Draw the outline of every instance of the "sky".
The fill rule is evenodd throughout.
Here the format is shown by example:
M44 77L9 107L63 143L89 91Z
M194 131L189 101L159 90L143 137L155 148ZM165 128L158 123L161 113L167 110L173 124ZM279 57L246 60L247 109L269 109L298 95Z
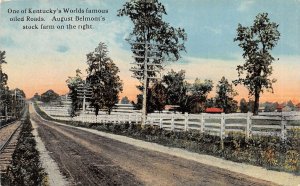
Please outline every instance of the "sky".
M133 60L129 45L125 40L131 31L133 26L128 17L117 17L117 10L121 8L125 1L121 0L67 0L63 1L51 0L0 0L0 51L6 50L6 64L2 67L9 77L8 84L11 89L17 87L24 90L28 98L32 97L36 92L40 94L51 88L60 94L69 92L65 82L68 77L75 75L75 70L79 68L84 72L87 67L86 60L86 54L93 51L97 46L99 42L105 42L109 50L109 55L120 69L120 76L123 81L124 90L119 97L127 96L132 100L136 100L136 96L139 92L135 87L140 82L131 77L130 67ZM250 26L258 13L267 12L271 21L279 24L280 39L277 45L271 52L274 57L279 60L275 61L273 65L274 70L271 78L278 79L274 86L274 94L266 92L261 96L261 101L276 101L281 102L291 100L296 103L300 101L300 0L271 0L267 1L259 0L161 0L168 14L162 18L174 27L180 27L185 29L187 34L186 51L181 53L182 58L176 62L166 64L162 75L173 69L177 71L181 69L185 70L187 81L192 82L197 78L202 80L207 79L213 80L215 86L224 75L230 81L237 79L236 66L244 63L242 56L242 49L238 47L238 43L233 41L236 34L237 25ZM23 30L22 26L26 24L33 24L37 22L10 21L10 18L27 16L39 17L39 15L16 13L9 13L9 9L20 11L25 8L40 9L59 9L68 8L99 9L108 10L108 14L98 14L105 17L105 21L93 23L93 29L89 30L76 29L72 30L40 30ZM84 22L51 22L53 16L62 17L77 16L99 16L96 14L48 14L43 16L45 20L42 24L49 25L68 25L66 24L82 25ZM242 86L235 87L239 94L235 99L248 98L248 90ZM214 96L213 92L210 96Z

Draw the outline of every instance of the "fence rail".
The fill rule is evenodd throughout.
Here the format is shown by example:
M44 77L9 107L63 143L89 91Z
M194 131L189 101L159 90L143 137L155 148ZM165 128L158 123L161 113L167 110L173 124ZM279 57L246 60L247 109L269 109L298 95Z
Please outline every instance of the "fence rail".
M213 135L219 136L223 138L231 132L240 132L245 134L247 138L251 137L253 135L260 135L267 136L265 135L280 136L283 140L287 137L289 130L296 128L300 128L300 112L277 112L275 113L261 113L257 116L253 116L252 113L212 114L205 113L197 114L180 114L152 113L147 115L147 124L157 126L166 130L182 131L195 130ZM131 123L139 123L141 120L141 113L130 113L112 112L111 115L103 114L96 116L92 113L88 114L83 114L72 118L68 116L69 114L67 107L39 107L52 118L62 120L71 120L92 123L116 123L120 124L128 122Z

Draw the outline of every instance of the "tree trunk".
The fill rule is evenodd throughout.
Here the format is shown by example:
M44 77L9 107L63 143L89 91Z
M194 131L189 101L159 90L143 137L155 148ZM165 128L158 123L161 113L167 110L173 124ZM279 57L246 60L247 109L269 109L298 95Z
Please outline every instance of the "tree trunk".
M99 107L97 105L95 108L95 115L97 116L99 113Z
M258 88L255 92L255 98L254 102L253 115L258 115L259 105L260 91Z

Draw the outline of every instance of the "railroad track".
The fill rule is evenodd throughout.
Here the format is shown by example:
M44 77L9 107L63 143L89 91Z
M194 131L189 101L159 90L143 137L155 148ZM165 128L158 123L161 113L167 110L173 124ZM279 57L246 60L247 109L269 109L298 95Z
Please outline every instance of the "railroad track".
M21 132L21 121L15 121L17 122L7 125L3 126L0 128L0 132L4 134L5 136L3 140L2 138L2 143L0 147L0 173L5 173L8 165L10 165L10 164L12 160L12 155L14 151L18 141L20 130Z

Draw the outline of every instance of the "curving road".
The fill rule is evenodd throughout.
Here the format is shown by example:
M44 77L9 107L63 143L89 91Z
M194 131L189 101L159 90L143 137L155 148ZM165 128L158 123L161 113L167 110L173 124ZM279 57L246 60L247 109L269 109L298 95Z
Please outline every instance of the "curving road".
M136 147L131 145L86 132L79 129L58 125L52 122L41 120L31 108L31 118L38 126L38 132L47 149L51 153L50 155L57 163L61 172L66 176L69 182L73 185L236 185L273 185L275 184L225 170L169 155Z

